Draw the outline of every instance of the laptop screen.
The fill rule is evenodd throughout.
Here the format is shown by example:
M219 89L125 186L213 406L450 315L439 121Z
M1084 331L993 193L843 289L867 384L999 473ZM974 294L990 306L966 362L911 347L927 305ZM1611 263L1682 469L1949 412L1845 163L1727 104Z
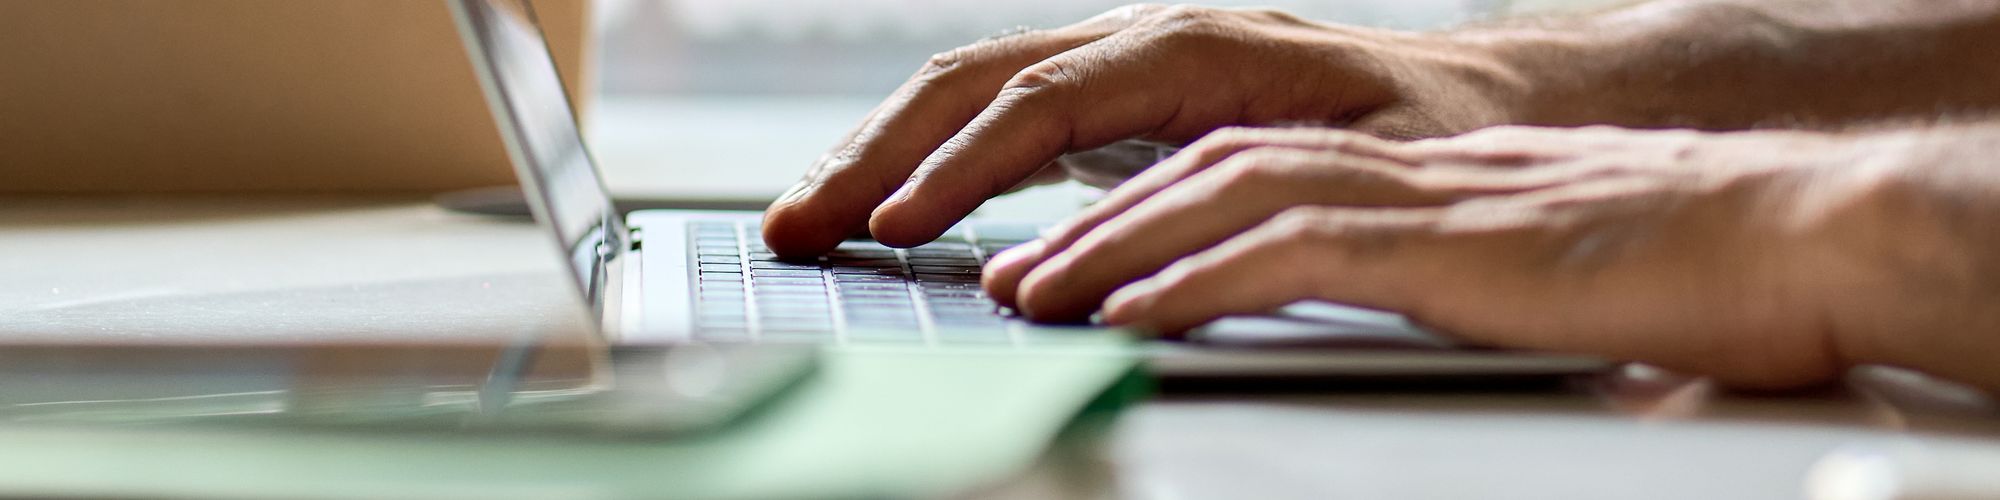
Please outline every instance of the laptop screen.
M623 229L584 144L555 64L530 8L523 0L449 0L482 85L486 92L518 176L535 216L554 229L583 290L595 302L597 290L592 289L601 251L608 255L622 250Z

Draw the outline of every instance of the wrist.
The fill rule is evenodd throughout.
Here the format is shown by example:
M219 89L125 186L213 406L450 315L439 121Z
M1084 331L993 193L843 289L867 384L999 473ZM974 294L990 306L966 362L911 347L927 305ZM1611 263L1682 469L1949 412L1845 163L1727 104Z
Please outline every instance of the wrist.
M1600 84L1599 54L1610 52L1609 41L1587 30L1556 29L1540 27L1476 27L1438 33L1460 51L1477 56L1494 76L1491 80L1505 84L1501 91L1489 94L1507 124L1550 126L1575 126L1620 122L1593 115L1595 111L1607 110L1612 89Z
M2000 240L1985 229L2000 223L2000 209L1991 196L2000 186L1982 165L1965 165L1979 150L1996 151L1992 140L1969 140L1968 131L1938 127L1856 135L1842 140L1843 161L1816 169L1812 182L1798 189L1795 217L1806 249L1794 272L1800 288L1816 295L1832 343L1850 365L1873 364L1907 367L1993 389L2000 388L2000 373L1991 369L1990 353L2000 349L2000 315L1991 309L1991 299L2000 292L2000 268L1989 257L2000 253Z
M1769 66L1783 60L1783 41L1795 36L1791 28L1756 7L1721 1L1653 2L1586 15L1469 27L1448 32L1450 37L1488 54L1518 77L1522 91L1508 103L1517 124L1549 126L1611 125L1632 128L1693 128L1713 130L1744 129L1770 118L1772 108L1789 108L1780 104L1812 89L1770 74L1783 72Z

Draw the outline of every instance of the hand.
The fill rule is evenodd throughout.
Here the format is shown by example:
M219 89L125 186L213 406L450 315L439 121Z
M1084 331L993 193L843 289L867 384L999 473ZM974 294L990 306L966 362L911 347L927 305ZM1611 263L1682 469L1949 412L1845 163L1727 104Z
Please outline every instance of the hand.
M1175 333L1225 315L1260 313L1300 300L1319 299L1403 312L1414 320L1477 344L1595 354L1693 370L1746 386L1788 386L1827 379L1850 362L1830 321L1852 311L1830 311L1829 289L1842 289L1845 254L1827 237L1853 228L1833 225L1844 191L1824 182L1826 172L1857 163L1859 150L1841 137L1800 133L1638 132L1606 128L1568 130L1507 127L1412 143L1392 143L1357 134L1323 129L1230 129L1214 133L1112 192L1106 199L1040 240L1004 253L988 266L985 283L994 297L1039 320L1077 320L1103 306L1106 321Z
M1440 136L1507 121L1510 76L1484 44L1459 42L1440 34L1399 32L1317 24L1272 11L1141 5L1122 8L1072 26L991 39L936 56L772 206L765 219L765 239L774 252L793 256L821 254L864 230L890 245L909 246L929 241L988 199L1028 181L1065 153L1087 151L1132 138L1182 145L1223 125L1308 123L1401 138Z

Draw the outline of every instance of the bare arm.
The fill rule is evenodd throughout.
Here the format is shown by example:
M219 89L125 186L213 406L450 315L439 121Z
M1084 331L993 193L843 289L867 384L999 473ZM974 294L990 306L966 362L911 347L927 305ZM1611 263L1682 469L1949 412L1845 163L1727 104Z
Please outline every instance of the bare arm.
M1746 128L1755 126L1835 127L1853 122L1903 118L1932 119L1941 115L1988 114L2000 109L2000 59L1992 51L2000 45L2000 0L1660 0L1569 18L1519 20L1505 25L1462 29L1449 36L1486 46L1518 73L1520 88L1514 98L1515 123L1549 125L1611 124L1632 127Z
M1786 131L1708 132L1498 127L1448 138L1396 143L1331 129L1238 129L1211 135L1116 190L1112 198L1138 200L1099 224L1071 226L994 258L985 280L1033 318L1072 319L1102 307L1106 320L1173 334L1225 315L1261 313L1299 300L1318 299L1390 309L1476 344L1584 353L1637 361L1708 375L1733 385L1774 388L1820 383L1862 363L1903 366L2000 390L2000 167L2000 125L1957 125L1840 133Z
M2000 59L1987 52L2000 44L2000 0L1661 0L1603 12L1426 33L1415 33L1313 23L1271 11L1142 6L1121 9L1075 25L976 43L935 57L818 163L769 211L764 236L773 249L788 255L815 255L862 231L895 246L926 242L983 202L1033 177L1058 156L1136 138L1184 144L1220 127L1309 123L1401 139L1447 136L1498 124L1665 126L1731 129L1768 125L1840 126L1859 121L2000 111Z
M1871 134L1854 146L1876 152L1870 159L1838 167L1817 188L1800 194L1800 212L1816 230L1809 254L1800 255L1801 287L1825 295L1825 316L1855 363L1884 364L1913 368L1976 384L2000 395L2000 121L1986 123L1922 128Z

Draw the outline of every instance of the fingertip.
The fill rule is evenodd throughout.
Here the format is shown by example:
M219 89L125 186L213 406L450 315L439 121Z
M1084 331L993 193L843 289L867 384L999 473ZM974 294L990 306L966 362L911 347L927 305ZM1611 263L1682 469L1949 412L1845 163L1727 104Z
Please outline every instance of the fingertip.
M1060 265L1050 266L1046 260L1042 265L1037 266L1023 277L1015 292L1016 309L1032 321L1051 323L1071 323L1085 320L1097 309L1098 303L1079 304L1066 294L1060 283ZM1062 259L1058 256L1052 259Z
M1016 295L1020 282L1036 263L1043 259L1043 251L1048 247L1045 241L1037 239L1004 251L990 259L982 273L982 285L992 299L1000 305L1011 308L1016 305Z
M769 248L778 255L788 257L817 256L830 251L846 238L850 231L845 229L845 225L831 219L828 212L807 209L794 200L787 202L779 201L764 212L762 227L762 237Z
M871 213L868 223L869 234L878 241L888 246L905 248L919 246L934 240L943 233L944 229L950 227L950 221L941 225L933 218L938 216L938 212L933 211L928 213L910 206L899 198L893 198L879 206Z
M1151 280L1143 280L1121 288L1105 299L1103 307L1105 322L1115 325L1137 325L1149 317L1148 311L1151 305L1156 299L1157 286L1151 283Z

